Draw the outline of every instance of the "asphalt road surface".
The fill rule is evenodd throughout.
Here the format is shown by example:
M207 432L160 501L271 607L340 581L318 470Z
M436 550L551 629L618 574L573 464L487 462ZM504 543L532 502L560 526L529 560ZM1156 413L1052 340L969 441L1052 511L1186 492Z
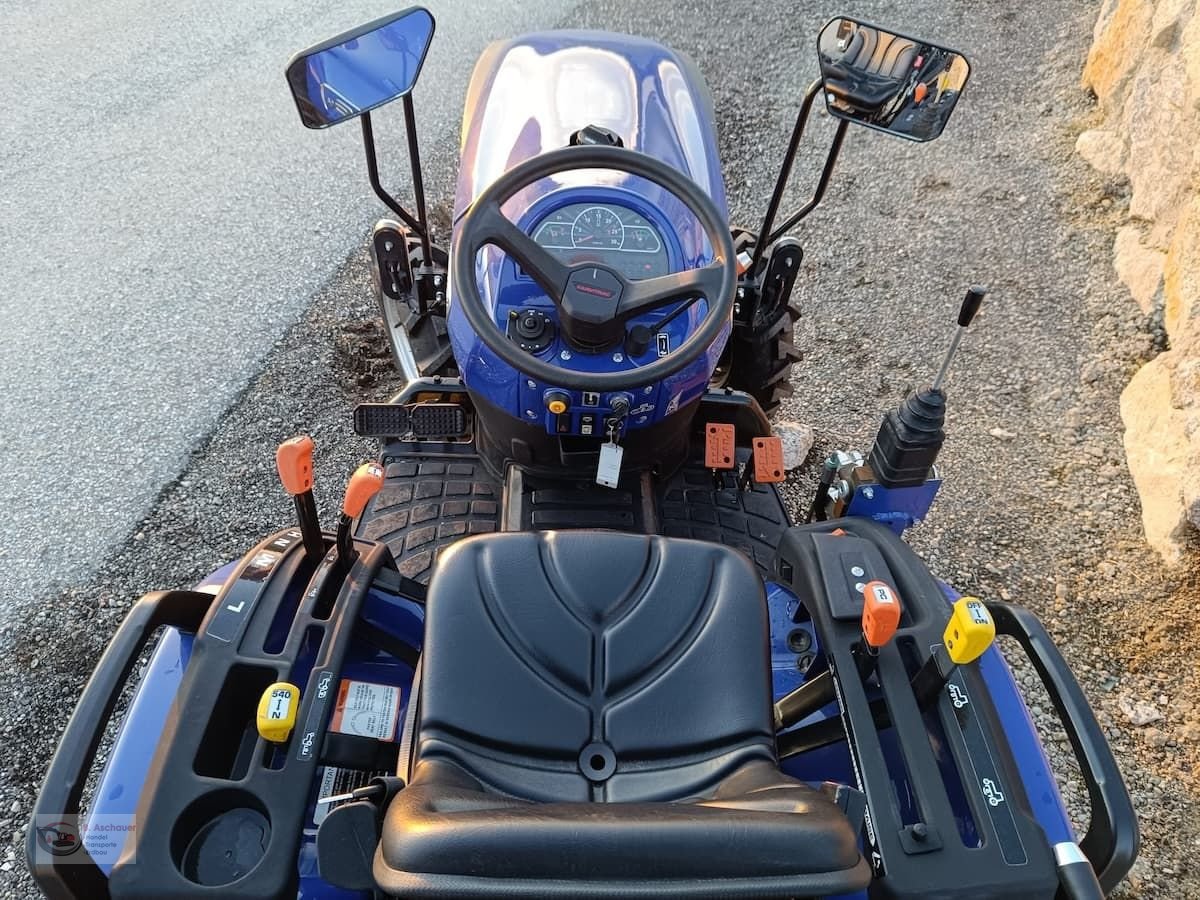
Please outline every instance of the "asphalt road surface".
M87 575L129 533L258 370L266 353L362 236L377 203L367 187L356 125L315 133L301 127L282 73L290 54L398 7L369 0L243 3L46 0L0 3L0 53L6 78L0 123L0 392L0 618L16 599L34 597ZM455 159L463 93L477 52L493 38L552 24L573 5L547 0L492 0L469 3L431 1L438 32L417 96L426 163L432 172L448 173ZM401 197L408 177L397 111L378 115L382 162Z

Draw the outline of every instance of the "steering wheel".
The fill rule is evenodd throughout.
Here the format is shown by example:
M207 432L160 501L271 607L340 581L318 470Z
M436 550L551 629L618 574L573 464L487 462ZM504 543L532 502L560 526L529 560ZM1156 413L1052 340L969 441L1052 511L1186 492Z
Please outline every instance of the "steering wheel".
M702 355L732 318L737 276L735 254L728 226L711 200L695 182L676 169L646 154L617 146L579 145L551 151L518 164L486 188L462 217L458 236L451 255L451 280L464 316L485 345L506 363L525 376L568 389L608 392L643 386L679 372ZM607 169L645 178L668 190L694 214L714 251L714 261L702 267L646 280L632 281L616 270L591 261L569 266L559 261L505 216L500 207L517 193L549 175L580 169ZM617 345L624 339L626 320L685 298L699 296L707 302L707 312L699 327L674 351L643 366L618 372L592 373L562 369L521 350L499 327L481 296L476 275L476 258L482 246L493 244L515 259L555 304L564 337L577 349L594 352Z

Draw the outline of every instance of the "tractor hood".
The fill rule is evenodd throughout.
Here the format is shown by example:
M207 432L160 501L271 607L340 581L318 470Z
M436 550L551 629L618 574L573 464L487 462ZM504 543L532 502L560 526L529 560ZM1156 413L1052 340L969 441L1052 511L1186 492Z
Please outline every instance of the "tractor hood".
M456 220L477 195L501 174L526 159L567 145L573 133L590 124L609 129L621 137L625 145L659 159L683 171L706 190L722 212L728 211L713 125L711 95L691 59L650 40L603 32L552 31L491 44L475 66L465 106L459 176L454 215ZM619 185L629 177L620 173L591 171L559 174L550 189L578 183ZM514 198L517 211L524 209L548 190L546 185L537 185Z

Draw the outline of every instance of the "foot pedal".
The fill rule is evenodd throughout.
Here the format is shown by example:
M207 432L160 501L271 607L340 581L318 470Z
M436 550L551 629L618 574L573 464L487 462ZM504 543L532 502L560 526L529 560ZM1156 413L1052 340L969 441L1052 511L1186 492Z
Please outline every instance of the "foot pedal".
M354 413L354 431L361 436L385 438L401 438L410 436L414 439L447 438L461 438L468 434L466 412L460 405L453 403L419 403L406 406L382 403L364 403L356 406Z
M463 437L467 433L465 412L461 406L451 403L421 403L410 407L410 421L413 434L419 438L432 438L436 437L451 438Z
M753 442L753 480L758 483L776 483L783 482L786 477L783 458L782 443L780 438L776 436L761 438L755 438Z
M726 469L733 469L736 465L736 451L735 444L736 436L735 427L731 424L708 423L705 427L705 465L713 470Z
M354 411L354 429L357 435L372 437L398 437L409 433L411 429L409 412L407 406L378 403L364 403L357 405Z

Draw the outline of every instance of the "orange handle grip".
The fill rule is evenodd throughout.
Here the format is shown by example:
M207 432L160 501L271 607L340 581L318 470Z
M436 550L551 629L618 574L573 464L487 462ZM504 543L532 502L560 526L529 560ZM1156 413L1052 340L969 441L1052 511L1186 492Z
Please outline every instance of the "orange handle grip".
M901 606L898 596L885 582L874 580L865 585L863 590L864 602L862 625L863 636L869 646L878 649L891 640L898 627L901 615Z
M312 438L306 435L299 435L281 443L276 450L277 467L280 479L286 492L290 495L297 496L311 490L313 486L313 470L312 463L314 444Z
M378 463L370 462L358 467L351 477L347 486L343 507L343 513L350 518L356 518L360 516L368 502L382 487L384 479L384 470Z

